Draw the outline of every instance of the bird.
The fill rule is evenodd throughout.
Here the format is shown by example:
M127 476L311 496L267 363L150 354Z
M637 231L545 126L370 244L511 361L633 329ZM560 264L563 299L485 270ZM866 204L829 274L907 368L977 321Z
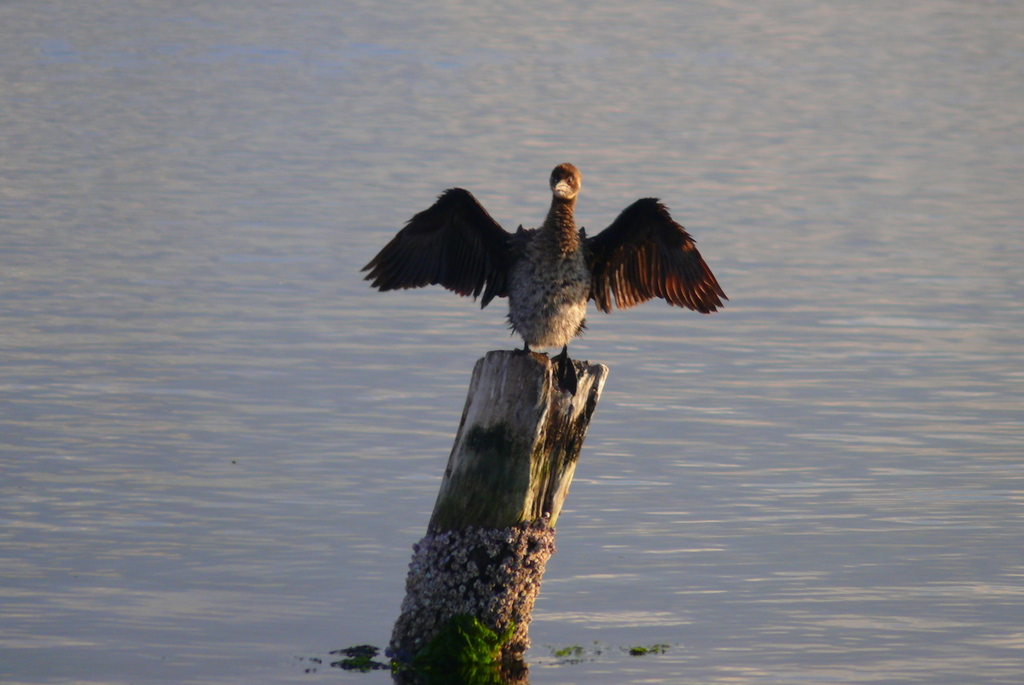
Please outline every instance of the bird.
M624 310L658 296L671 304L707 314L717 311L728 298L696 248L694 240L657 198L642 198L625 208L607 228L592 237L576 227L574 212L583 181L579 169L569 162L557 165L550 174L551 204L542 226L525 230L521 224L513 234L502 228L468 190L456 187L443 191L432 206L414 215L384 248L362 269L373 287L381 291L439 285L462 296L479 297L483 309L496 297L508 297L508 324L523 340L525 353L534 348L563 348L555 359L561 364L563 384L575 393L575 374L568 358L568 343L584 331L588 300L593 300L599 310L609 314L614 306Z

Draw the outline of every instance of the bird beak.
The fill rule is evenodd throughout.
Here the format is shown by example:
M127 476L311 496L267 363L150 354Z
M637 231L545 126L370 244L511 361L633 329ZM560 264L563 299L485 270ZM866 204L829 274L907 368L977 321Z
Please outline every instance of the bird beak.
M574 191L570 184L567 181L563 180L556 184L553 190L555 196L561 199L571 199L574 195Z

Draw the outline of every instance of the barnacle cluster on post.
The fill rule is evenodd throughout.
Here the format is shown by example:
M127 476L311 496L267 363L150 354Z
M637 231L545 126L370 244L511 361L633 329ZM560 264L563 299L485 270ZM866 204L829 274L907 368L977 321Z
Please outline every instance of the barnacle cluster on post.
M386 654L398 662L410 662L431 640L452 617L462 615L477 617L484 625L500 634L514 624L512 635L502 647L502 660L520 660L529 646L528 627L534 603L539 591L546 563L555 550L554 531L544 519L503 529L472 528L429 533L415 545L406 584L406 595Z

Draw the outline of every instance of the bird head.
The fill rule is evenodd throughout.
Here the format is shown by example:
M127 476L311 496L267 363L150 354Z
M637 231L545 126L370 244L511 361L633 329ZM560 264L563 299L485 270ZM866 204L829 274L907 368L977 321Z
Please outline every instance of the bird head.
M573 165L569 163L564 163L555 167L550 176L550 186L553 193L556 198L564 200L574 200L580 191L582 178L578 169Z

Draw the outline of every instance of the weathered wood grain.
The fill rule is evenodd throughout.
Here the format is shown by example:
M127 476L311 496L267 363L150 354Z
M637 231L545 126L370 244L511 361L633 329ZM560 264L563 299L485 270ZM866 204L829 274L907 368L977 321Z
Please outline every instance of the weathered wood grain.
M593 413L597 405L608 370L606 366L571 360L577 370L577 392L571 395L559 387L555 365L546 355L516 351L493 351L477 362L472 376L465 408L428 528L432 531L459 530L470 526L502 528L546 518L548 525L554 527L574 474L576 463Z

